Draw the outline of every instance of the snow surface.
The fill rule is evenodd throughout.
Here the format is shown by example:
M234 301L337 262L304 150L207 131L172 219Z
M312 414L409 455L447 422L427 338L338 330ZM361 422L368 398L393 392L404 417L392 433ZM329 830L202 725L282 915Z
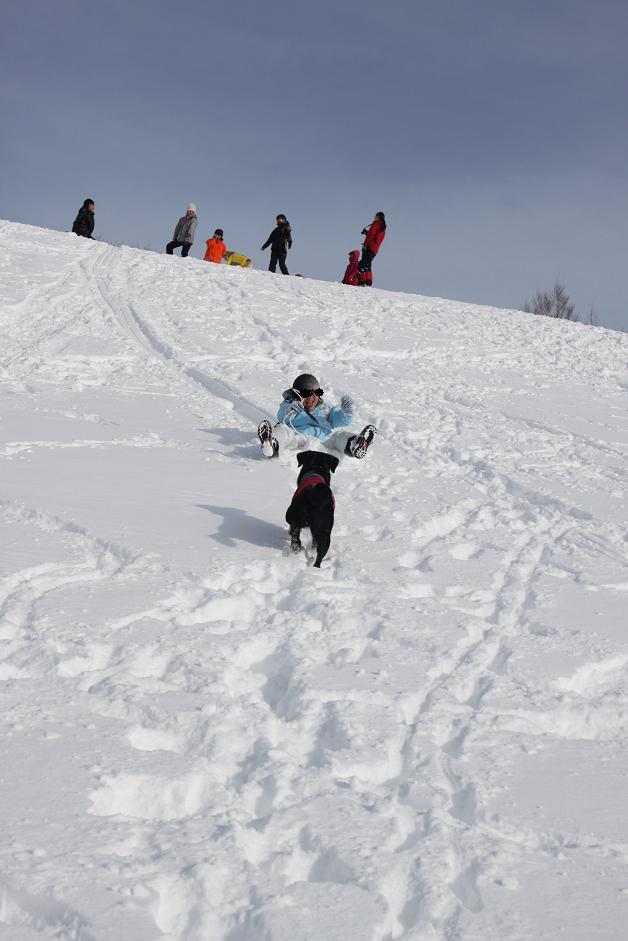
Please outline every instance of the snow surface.
M23 225L1 223L1 588L0 936L3 940L122 941L494 941L564 937L570 941L616 941L627 936L628 912L628 710L627 335L508 311L228 268L102 244ZM330 554L318 571L305 556L287 557L284 513L297 480L295 456L262 460L254 430L261 417L274 414L283 389L304 370L316 373L332 402L348 391L357 398L356 428L374 420L380 431L365 461L343 460L334 479L337 513Z

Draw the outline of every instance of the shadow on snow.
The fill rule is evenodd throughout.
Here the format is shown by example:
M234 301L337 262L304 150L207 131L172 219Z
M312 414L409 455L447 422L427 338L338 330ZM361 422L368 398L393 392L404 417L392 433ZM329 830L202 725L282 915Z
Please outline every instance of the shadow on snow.
M259 546L275 548L284 548L287 538L287 529L249 515L241 509L234 507L224 507L206 504L197 504L196 506L222 518L218 532L211 535L215 540L228 547L235 547L238 541L243 541Z

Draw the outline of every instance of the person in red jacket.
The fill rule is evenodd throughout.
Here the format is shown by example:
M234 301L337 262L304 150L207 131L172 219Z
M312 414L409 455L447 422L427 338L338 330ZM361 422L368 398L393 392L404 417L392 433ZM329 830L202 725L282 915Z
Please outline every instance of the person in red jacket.
M377 212L372 223L363 229L361 234L366 236L362 249L362 256L358 268L358 285L372 287L372 275L371 268L372 262L377 253L386 234L386 225L385 214L382 212Z
M359 260L360 254L358 250L349 251L349 263L347 266L342 282L344 284L356 286L358 285L358 276Z

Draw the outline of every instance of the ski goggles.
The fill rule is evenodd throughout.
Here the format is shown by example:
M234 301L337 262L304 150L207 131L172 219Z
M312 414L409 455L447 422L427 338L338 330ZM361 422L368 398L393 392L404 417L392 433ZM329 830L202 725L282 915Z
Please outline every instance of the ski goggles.
M300 390L292 389L298 395L300 399L308 398L314 395L321 396L323 395L323 390L319 388L311 390Z

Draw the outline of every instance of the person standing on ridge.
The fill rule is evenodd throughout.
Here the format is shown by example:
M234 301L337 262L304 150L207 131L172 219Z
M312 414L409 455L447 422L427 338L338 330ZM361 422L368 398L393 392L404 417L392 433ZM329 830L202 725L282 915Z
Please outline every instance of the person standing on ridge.
M223 229L216 229L212 238L206 240L207 249L203 259L206 261L213 262L219 264L228 251L223 240Z
M175 248L181 247L181 257L187 257L189 251L192 246L194 240L194 236L198 221L196 214L196 207L194 203L189 203L186 209L186 215L180 218L174 230L173 240L166 245L166 252L171 256Z
M276 271L277 261L283 275L289 274L286 264L287 251L292 248L292 244L291 227L284 214L279 214L276 218L276 228L272 231L267 240L261 247L261 251L264 251L270 244L271 248L271 256L268 270L274 274Z
M358 268L358 286L372 287L372 273L371 268L372 262L378 251L385 236L387 227L384 212L377 212L372 223L361 230L362 234L366 236L362 249L362 256Z
M79 210L72 226L72 232L77 235L93 240L93 233L95 222L95 214L94 216L95 205L93 199L85 199L83 205Z

